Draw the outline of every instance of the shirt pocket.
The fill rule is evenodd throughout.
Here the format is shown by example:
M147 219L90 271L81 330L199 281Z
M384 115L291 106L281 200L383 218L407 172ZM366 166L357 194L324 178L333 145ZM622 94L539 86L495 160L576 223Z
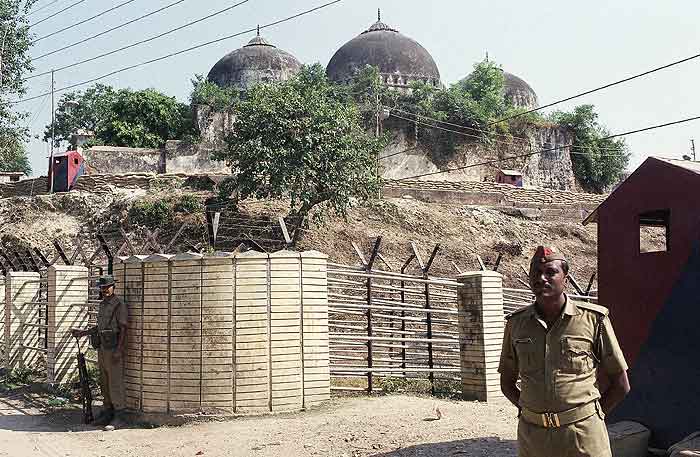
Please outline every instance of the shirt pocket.
M561 356L560 371L568 373L585 373L594 369L595 365L592 350L592 342L586 338L578 337L572 337L569 336L561 338Z
M519 369L522 374L532 373L537 371L538 367L536 355L536 348L535 341L531 338L518 338L514 340L515 349L518 359Z

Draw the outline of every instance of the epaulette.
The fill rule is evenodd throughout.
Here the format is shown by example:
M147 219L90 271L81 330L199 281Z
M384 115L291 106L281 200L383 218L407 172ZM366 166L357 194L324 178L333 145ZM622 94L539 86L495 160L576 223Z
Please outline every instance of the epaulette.
M576 305L581 308L601 314L604 316L608 316L609 312L608 308L600 305L589 303L591 302L584 302L576 301Z
M523 312L531 308L533 305L529 305L521 308L506 315L504 319L508 320L514 316Z

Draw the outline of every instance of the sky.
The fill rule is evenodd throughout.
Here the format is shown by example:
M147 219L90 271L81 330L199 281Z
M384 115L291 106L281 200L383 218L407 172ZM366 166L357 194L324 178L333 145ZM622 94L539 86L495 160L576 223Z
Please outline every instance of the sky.
M696 0L617 0L580 2L544 0L515 1L445 0L422 2L407 0L346 0L316 12L264 30L261 34L274 44L296 56L301 62L327 64L337 49L376 22L378 7L382 10L382 21L422 44L434 57L446 86L466 76L486 54L506 70L522 78L534 88L542 105L696 54L700 53L700 29L697 25L700 3ZM580 104L594 104L603 124L614 134L700 115L700 58L669 69L543 111L569 110ZM250 0L233 10L149 43L100 60L55 73L57 89L203 43L270 23L325 3L329 0ZM177 6L99 38L34 62L37 74L107 52L185 24L232 5L242 0L185 0ZM99 81L120 88L154 88L187 103L192 86L190 80L196 74L206 74L223 55L246 44L254 36L253 32L171 58L121 73ZM36 57L125 22L166 5L175 0L136 0L87 24L81 22L126 0L85 0L79 5L31 28L38 38L77 23L72 29L37 42L30 54ZM690 153L690 138L696 138L700 156L700 120L627 137L632 154L630 172L650 155L679 158ZM31 115L28 122L32 133L41 136L52 115L50 96L17 105ZM34 140L27 146L34 174L46 174L48 149L45 142ZM50 75L30 79L26 98L50 91ZM61 0L29 17L33 23L50 16L76 1ZM34 9L50 4L53 0L40 0Z

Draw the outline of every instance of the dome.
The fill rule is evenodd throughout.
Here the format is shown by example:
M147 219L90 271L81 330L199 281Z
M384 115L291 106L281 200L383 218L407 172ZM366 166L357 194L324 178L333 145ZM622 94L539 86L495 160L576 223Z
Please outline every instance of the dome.
M260 36L258 30L258 35L245 46L230 53L221 59L209 72L207 79L221 87L232 86L244 91L259 83L283 81L290 79L301 69L302 64L291 54L276 47Z
M531 109L539 107L537 95L530 85L522 79L510 73L504 71L505 82L504 83L504 88L505 98L513 105L518 108Z
M367 30L341 47L331 59L327 67L327 75L331 80L341 83L347 83L361 70L367 66L374 66L378 68L383 80L388 86L406 90L412 81L422 81L436 86L440 86L440 73L434 60L427 50L416 41L403 35L396 30L382 22L380 17L378 21Z

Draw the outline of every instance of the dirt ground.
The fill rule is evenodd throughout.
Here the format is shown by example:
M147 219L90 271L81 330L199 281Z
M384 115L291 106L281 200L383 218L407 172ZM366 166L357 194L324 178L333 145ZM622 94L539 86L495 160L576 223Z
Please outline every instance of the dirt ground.
M28 394L0 396L0 456L150 457L245 456L265 457L316 456L343 457L414 457L473 456L514 457L516 453L516 430L515 409L508 405L490 405L474 402L461 402L424 397L400 396L337 398L320 408L301 413L211 422L192 423L182 426L152 428L118 423L115 431L108 432L80 424L81 412L76 409L51 410L39 396Z

